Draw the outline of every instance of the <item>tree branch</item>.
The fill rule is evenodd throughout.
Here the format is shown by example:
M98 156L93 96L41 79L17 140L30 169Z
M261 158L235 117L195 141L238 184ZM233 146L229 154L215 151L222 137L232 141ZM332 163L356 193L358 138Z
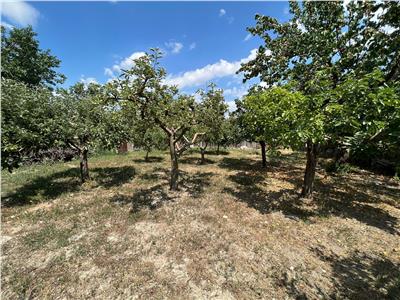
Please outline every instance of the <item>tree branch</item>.
M183 153L190 145L193 145L196 141L197 137L206 134L204 133L197 133L193 136L192 141L190 141L185 137L187 136L182 135L182 136L185 141L185 142L182 146L177 149L177 154L179 155Z
M76 145L76 144L69 140L67 140L67 144L71 147L74 148L80 152L82 151L82 149Z

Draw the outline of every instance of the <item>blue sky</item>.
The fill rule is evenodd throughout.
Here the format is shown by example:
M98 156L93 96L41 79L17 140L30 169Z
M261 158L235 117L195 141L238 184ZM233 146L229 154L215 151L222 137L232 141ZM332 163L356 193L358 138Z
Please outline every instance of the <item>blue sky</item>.
M68 86L78 81L95 81L103 83L118 74L119 68L130 66L132 59L152 47L158 47L164 50L165 56L161 62L168 72L167 82L179 85L184 92L191 93L212 81L225 90L226 99L230 101L244 94L248 87L240 82L242 77L234 74L240 64L254 56L256 50L262 41L258 38L248 36L247 27L255 24L254 17L256 13L269 15L285 21L288 17L288 2L104 2L16 2L2 6L2 23L8 26L25 26L30 23L37 33L42 48L47 48L62 61L60 71L68 77L64 85Z

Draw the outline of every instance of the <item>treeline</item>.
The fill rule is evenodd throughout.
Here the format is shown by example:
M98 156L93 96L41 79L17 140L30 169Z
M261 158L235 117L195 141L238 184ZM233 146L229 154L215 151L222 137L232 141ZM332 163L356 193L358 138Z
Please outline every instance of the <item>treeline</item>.
M227 144L229 139L228 135L230 124L225 117L227 109L222 90L211 84L206 89L197 91L200 100L196 102L195 97L183 94L176 87L163 84L167 73L158 63L162 53L157 49L153 49L145 55L135 60L134 65L130 70L124 70L119 78L104 85L77 83L69 88L55 88L56 83L62 83L66 77L54 71L61 62L47 51L40 50L32 27L6 31L2 27L2 62L4 67L2 71L2 167L11 171L22 163L30 156L42 154L50 149L70 149L80 156L81 179L83 183L90 178L88 159L89 152L98 149L114 149L123 142L129 141L149 152L153 148L163 148L168 147L171 155L171 176L170 189L177 189L179 172L178 159L192 144L201 143L201 161L204 162L204 155L208 144Z
M284 147L306 151L307 161L301 195L306 198L312 195L318 157L329 148L334 149L335 157L332 170L340 169L348 160L368 167L378 158L384 159L399 173L400 157L400 2L351 2L347 4L339 2L290 2L290 20L283 22L268 16L256 15L256 25L248 29L251 34L259 36L264 41L258 50L256 58L244 64L238 72L244 72L245 81L257 77L261 82L251 88L246 96L236 101L237 110L228 115L222 91L211 83L206 90L198 90L198 100L179 91L177 87L165 84L166 72L160 65L161 52L156 48L136 59L131 69L123 71L120 77L103 85L78 83L67 89L53 89L66 78L54 70L61 62L47 51L40 50L32 28L14 29L7 33L2 28L2 165L10 170L18 166L27 154L54 147L68 147L80 154L82 182L89 179L88 152L96 147L114 148L124 141L129 141L148 150L165 145L169 150L171 161L170 189L178 189L179 158L192 144L199 144L202 162L208 144L227 145L244 140L260 142L263 165L267 167L266 150Z

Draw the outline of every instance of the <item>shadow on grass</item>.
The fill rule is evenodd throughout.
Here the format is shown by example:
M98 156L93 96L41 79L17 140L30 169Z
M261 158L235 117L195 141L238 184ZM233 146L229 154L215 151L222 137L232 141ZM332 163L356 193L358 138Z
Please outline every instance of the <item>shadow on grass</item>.
M206 154L213 155L229 155L230 152L226 150L219 150L219 152L216 150L210 150L206 152Z
M144 173L139 176L140 179L147 181L155 181L164 180L164 181L168 180L170 175L169 174L170 171L166 168L159 167L155 167L151 172L152 173Z
M182 157L179 161L180 163L185 164L201 165L214 164L216 162L212 160L205 157L204 162L203 164L201 162L201 158L199 154L199 157L191 157L193 156L187 157Z
M2 200L2 205L5 207L20 206L48 200L54 199L63 194L77 191L81 188L80 173L79 168L71 168L61 172L57 172L47 176L38 177L27 183L16 190L12 193L5 196ZM92 178L98 185L107 188L120 185L131 180L135 175L135 168L128 166L124 166L122 167L94 168L89 170Z
M312 248L311 250L319 256L323 260L331 264L333 272L333 280L335 283L335 291L326 298L333 299L341 299L345 298L352 299L398 299L400 292L400 264L393 262L386 258L357 251L352 253L348 256L343 258L333 254L327 254L324 249Z
M153 210L161 206L165 202L172 201L174 198L168 192L167 188L165 184L158 184L149 188L144 188L136 190L131 196L123 195L116 195L111 198L110 201L111 202L122 205L131 205L131 212L135 213L139 211L144 208L149 208L147 209Z
M261 160L259 161L255 161L254 159L244 158L240 158L224 157L218 165L220 167L224 169L232 170L245 171L266 171L266 169L262 167Z
M245 202L248 206L256 209L263 213L268 213L274 211L280 211L291 218L307 220L312 217L326 217L333 215L345 218L352 218L366 224L396 235L400 234L397 225L399 220L375 204L384 201L379 197L383 194L390 195L395 198L400 191L399 187L392 187L380 184L378 190L374 190L372 183L366 183L365 178L351 179L338 178L334 183L329 185L316 178L315 183L314 201L300 200L296 189L281 188L281 190L267 191L268 181L264 182L266 172L253 160L245 158L240 159L230 158L225 158L220 162L220 167L232 170L239 170L236 174L228 176L228 180L235 184L235 188L228 187L224 188L224 192L233 195L238 201ZM292 164L300 159L296 153L293 159L287 157L269 169L267 174L272 177L300 188L304 171ZM396 203L391 203L385 200L384 202L396 206Z
M197 172L193 174L182 171L180 173L180 181L179 185L180 189L186 191L191 197L196 198L200 197L204 192L206 188L210 186L210 181L214 173L210 172Z
M164 157L149 156L147 160L145 158L141 158L133 159L133 162L138 163L151 163L160 162L164 161Z
M135 191L131 196L125 195L117 195L111 198L110 201L117 204L128 205L132 206L132 212L137 212L144 208L147 208L153 210L159 207L166 202L172 201L178 197L181 192L187 192L191 197L196 198L200 197L204 192L206 187L210 186L210 179L215 174L210 172L206 173L197 172L193 174L182 171L180 171L179 190L175 192L169 190L169 179L164 181L165 177L162 173L160 178L155 172L149 175L145 174L141 176L141 178L151 180L156 179L160 179L164 182L151 187L141 188ZM160 172L165 172L166 169L160 168Z

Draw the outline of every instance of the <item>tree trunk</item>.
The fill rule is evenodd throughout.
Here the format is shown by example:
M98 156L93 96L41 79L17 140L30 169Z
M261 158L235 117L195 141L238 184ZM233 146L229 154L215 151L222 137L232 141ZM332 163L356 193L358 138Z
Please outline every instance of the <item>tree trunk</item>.
M170 145L171 167L170 189L171 190L178 190L178 179L179 175L178 162L178 156L176 152L174 140L174 136L172 134L170 137Z
M205 149L201 148L200 147L201 153L201 162L199 163L204 164L205 162Z
M262 160L262 164L263 168L266 168L267 164L266 157L266 146L265 141L261 141L259 142L261 146Z
M218 142L217 145L217 155L219 155L219 150L220 152L219 148L220 150L220 146Z
M317 157L319 146L319 144L314 144L311 140L307 140L307 160L306 167L303 184L302 189L301 196L305 198L312 198L313 188L316 168L317 162Z
M150 150L148 148L146 151L145 161L147 162L149 159L149 154Z
M208 143L206 142L201 142L199 146L200 146L201 158L200 164L204 164L205 162L205 151L207 147Z
M84 149L80 151L80 167L81 179L82 183L90 179L89 173L88 160L88 156L87 158L88 153L88 149L84 148Z

